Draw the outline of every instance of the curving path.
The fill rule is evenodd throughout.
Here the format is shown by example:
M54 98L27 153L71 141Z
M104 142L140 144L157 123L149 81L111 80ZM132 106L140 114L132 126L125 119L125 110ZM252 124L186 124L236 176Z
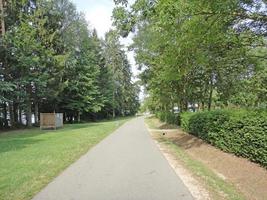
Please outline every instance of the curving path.
M106 138L64 171L39 193L32 200L193 200L193 198L188 190L170 166L151 138L145 126L143 117L139 117L127 122L112 134Z

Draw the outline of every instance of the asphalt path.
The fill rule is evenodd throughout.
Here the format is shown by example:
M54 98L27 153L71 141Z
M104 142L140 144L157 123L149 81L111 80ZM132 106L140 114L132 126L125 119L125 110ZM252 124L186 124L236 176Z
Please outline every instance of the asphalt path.
M34 200L194 200L189 191L173 170L150 136L145 126L143 117L138 117L127 122L106 138L94 147L88 152L64 171L32 199Z

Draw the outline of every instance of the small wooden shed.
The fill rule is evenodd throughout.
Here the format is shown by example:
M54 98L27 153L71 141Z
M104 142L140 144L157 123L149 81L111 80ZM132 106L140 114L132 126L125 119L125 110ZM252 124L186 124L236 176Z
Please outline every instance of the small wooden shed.
M62 127L63 127L63 113L40 113L40 129L56 129Z

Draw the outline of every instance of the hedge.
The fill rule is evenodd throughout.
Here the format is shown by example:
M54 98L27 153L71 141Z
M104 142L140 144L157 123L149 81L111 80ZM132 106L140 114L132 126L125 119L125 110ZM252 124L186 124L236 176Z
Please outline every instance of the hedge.
M264 166L267 167L267 111L258 111L236 110L213 110L215 111L210 111L194 113L185 113L181 115L181 125L184 130L196 136L221 149L224 151L234 153L235 155L240 156L247 158Z
M165 123L171 124L180 125L180 117L178 113L164 112L157 112L156 115L157 119L158 118L163 122L167 122Z
M188 129L189 122L189 119L194 115L196 114L192 112L185 112L181 114L180 121L181 128L186 131L188 131L189 127Z

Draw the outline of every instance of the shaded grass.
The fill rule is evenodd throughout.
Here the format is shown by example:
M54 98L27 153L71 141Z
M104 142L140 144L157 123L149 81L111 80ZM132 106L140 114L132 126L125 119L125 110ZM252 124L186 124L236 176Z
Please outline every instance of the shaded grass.
M97 123L92 123L65 125L65 128L54 131L42 131L36 128L30 129L11 131L0 134L0 199L9 200L23 200L30 199L64 169L85 153L93 146L129 119L119 119L117 120L108 121Z
M241 200L245 199L241 193L237 191L234 185L226 181L220 177L216 174L203 163L194 159L181 147L177 144L175 142L172 138L168 138L155 133L155 139L161 143L166 146L178 161L196 177L212 195L212 199L217 200ZM147 119L145 121L149 127L154 129L160 127L160 122L156 117L145 118Z

